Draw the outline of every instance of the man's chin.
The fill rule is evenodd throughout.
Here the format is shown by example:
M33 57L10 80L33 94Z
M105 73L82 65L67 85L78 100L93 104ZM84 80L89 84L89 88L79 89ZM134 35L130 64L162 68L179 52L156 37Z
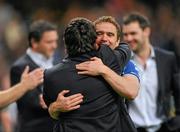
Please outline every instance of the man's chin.
M110 46L110 44L106 43L101 43L108 46Z
M49 54L45 56L47 57L46 58L48 59L52 57L53 57L54 54Z

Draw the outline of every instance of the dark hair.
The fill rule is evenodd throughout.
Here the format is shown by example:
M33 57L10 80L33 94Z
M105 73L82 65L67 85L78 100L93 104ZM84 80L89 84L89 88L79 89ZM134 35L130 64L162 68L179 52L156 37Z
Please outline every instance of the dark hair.
M112 24L116 27L117 33L117 38L118 36L117 40L122 39L122 29L120 25L118 23L114 17L110 16L103 16L101 17L100 17L94 21L94 23L95 27L98 23L99 24L103 22L107 22Z
M72 19L66 28L64 34L64 39L68 55L71 57L72 57L94 50L94 46L96 38L96 33L95 28L92 22L89 20L85 18L77 17L79 18L76 18Z
M39 20L34 22L33 22L30 27L29 32L28 39L30 48L31 46L32 48L31 40L33 39L38 42L40 41L42 36L44 32L49 31L57 31L57 26L47 21L43 20Z
M149 26L151 25L149 19L141 14L137 12L133 12L128 15L123 17L123 24L126 25L127 25L133 22L138 22L141 28L144 29L147 27L151 27Z

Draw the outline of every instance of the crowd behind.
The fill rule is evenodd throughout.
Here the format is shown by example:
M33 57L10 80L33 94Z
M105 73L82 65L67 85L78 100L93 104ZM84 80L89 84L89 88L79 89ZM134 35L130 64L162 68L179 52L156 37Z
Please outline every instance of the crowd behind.
M13 62L21 55L25 52L28 46L27 37L27 33L29 24L34 20L43 19L56 23L59 27L59 32L60 38L58 47L55 54L56 61L59 62L65 55L62 34L65 26L70 19L74 17L79 16L85 17L93 21L98 17L104 15L110 15L116 18L121 25L123 15L127 13L132 11L136 11L140 12L145 15L150 19L152 27L152 32L151 41L154 46L162 47L162 48L173 51L176 54L179 66L180 66L180 43L180 28L179 24L180 18L180 10L177 9L178 5L166 2L158 4L154 7L147 3L141 1L133 0L125 1L127 0L109 0L93 1L91 0L86 3L82 3L79 1L73 1L69 3L63 0L61 4L62 9L58 10L58 6L54 3L57 6L49 8L47 3L38 7L30 8L28 4L26 3L27 8L21 8L14 5L9 1L9 3L4 0L0 0L0 64L0 86L1 90L7 89L10 85L9 80L9 70ZM12 114L15 110L15 103L0 111L0 118L1 126L9 132L10 128L16 124L16 114ZM96 5L91 4L94 2ZM62 5L65 4L64 8Z

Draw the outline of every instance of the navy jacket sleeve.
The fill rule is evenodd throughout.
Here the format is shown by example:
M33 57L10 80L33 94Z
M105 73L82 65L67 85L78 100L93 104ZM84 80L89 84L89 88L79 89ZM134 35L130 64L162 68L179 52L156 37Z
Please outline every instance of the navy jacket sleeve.
M115 48L115 50L113 50L106 45L101 45L100 49L99 50L99 57L102 59L103 63L109 67L116 72L120 74L123 71L124 67L130 59L131 55L131 52L129 46L125 43L120 43L118 47Z

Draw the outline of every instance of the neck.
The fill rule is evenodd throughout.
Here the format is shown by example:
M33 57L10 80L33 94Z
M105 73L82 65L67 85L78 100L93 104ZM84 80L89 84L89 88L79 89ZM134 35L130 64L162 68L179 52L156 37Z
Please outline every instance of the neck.
M144 66L146 65L146 61L147 61L151 53L151 50L150 43L146 43L148 44L145 44L141 51L138 53L137 54L138 57L141 64Z
M40 55L47 59L50 59L52 57L47 56L39 51L35 49L31 48L30 48L33 53Z

